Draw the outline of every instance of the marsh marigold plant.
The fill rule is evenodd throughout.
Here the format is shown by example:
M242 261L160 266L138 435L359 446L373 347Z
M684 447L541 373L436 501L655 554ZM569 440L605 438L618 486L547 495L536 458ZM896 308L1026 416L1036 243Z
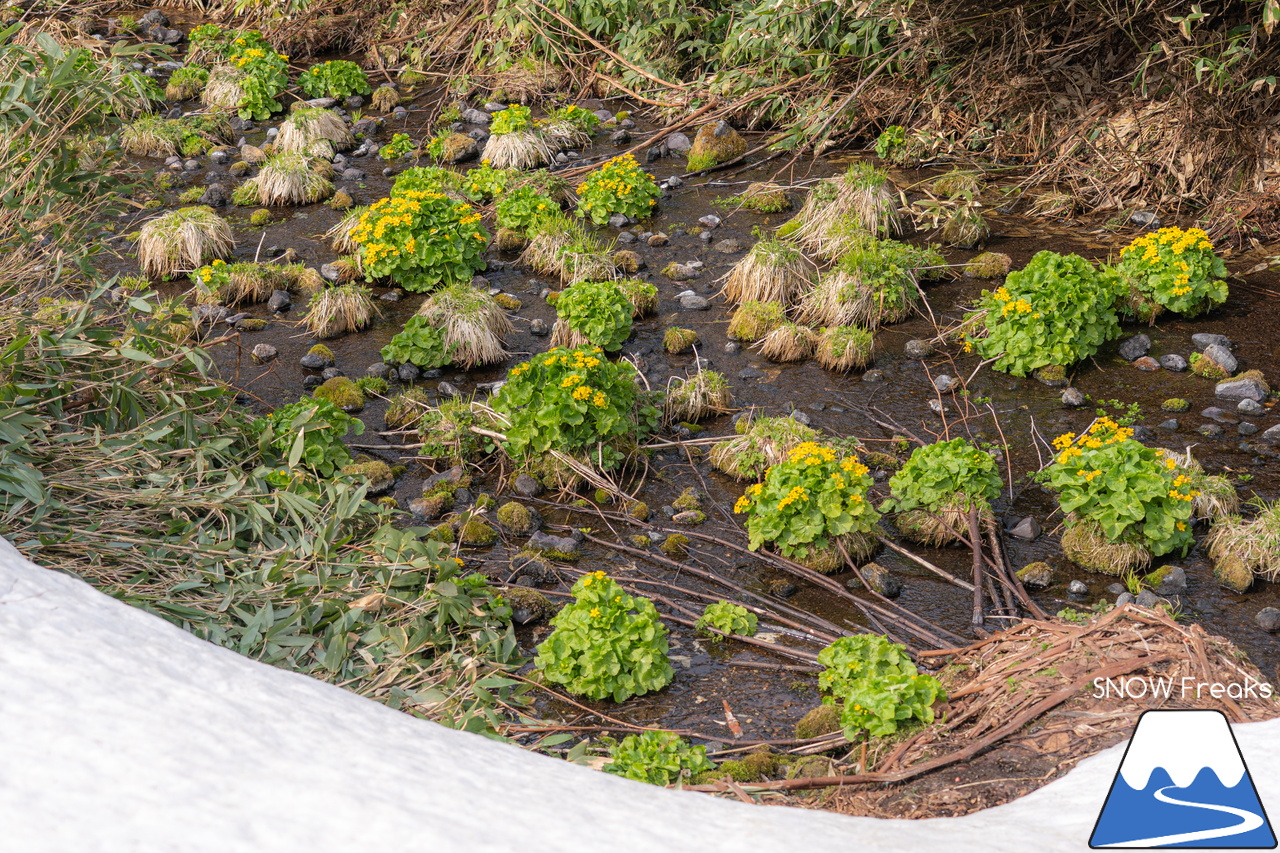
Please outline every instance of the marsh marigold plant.
M636 219L644 219L651 215L661 192L653 177L641 168L634 156L627 154L608 161L584 180L576 189L579 200L578 215L589 218L598 225L606 224L613 214L621 214Z
M804 442L791 451L784 461L768 469L763 483L750 486L734 507L735 512L748 514L749 547L754 550L771 541L785 557L803 558L828 547L833 538L856 533L871 533L876 529L880 514L865 497L872 484L867 467L853 455L841 456L829 447L813 442Z
M451 284L470 281L475 272L484 267L483 253L488 241L488 234L480 223L481 216L464 203L452 200L440 193L423 190L408 190L392 198L385 198L369 206L350 233L351 239L359 245L365 272L373 278L391 278L410 292L425 292Z
M1053 440L1057 455L1039 476L1056 495L1063 511L1097 524L1109 542L1138 545L1158 556L1177 550L1185 552L1193 543L1192 522L1193 502L1199 493L1193 486L1190 474L1160 452L1133 439L1133 430L1102 416L1083 434L1066 433Z
M1121 251L1117 270L1130 288L1129 309L1142 319L1154 319L1163 309L1190 317L1197 316L1226 301L1228 292L1225 263L1215 254L1213 245L1204 231L1197 228L1185 230L1174 226L1139 237Z

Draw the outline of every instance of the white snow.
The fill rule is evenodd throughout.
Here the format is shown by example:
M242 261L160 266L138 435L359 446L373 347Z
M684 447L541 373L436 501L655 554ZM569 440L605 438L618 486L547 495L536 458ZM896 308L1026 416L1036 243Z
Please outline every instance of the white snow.
M822 812L758 806L642 785L421 721L324 683L253 661L195 638L162 620L109 598L77 579L33 566L0 539L0 849L24 853L169 853L289 853L393 849L442 853L563 853L775 850L836 853L931 849L985 853L1084 850L1121 758L1121 746L1085 761L1069 775L1013 803L968 817L909 822L847 817ZM1280 721L1235 727L1263 802L1280 810Z
M1180 788L1189 786L1202 769L1210 767L1224 786L1234 787L1247 771L1233 740L1229 725L1222 715L1213 711L1176 711L1144 714L1140 720L1123 761L1120 772L1127 784L1136 790L1145 789L1151 773L1159 766L1168 772L1173 783Z

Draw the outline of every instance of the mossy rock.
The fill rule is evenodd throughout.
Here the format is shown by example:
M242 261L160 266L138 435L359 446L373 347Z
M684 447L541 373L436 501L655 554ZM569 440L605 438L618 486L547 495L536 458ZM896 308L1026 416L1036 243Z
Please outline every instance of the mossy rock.
M743 155L747 149L747 142L726 122L721 120L711 124L704 125L697 133L688 152L687 171L696 172L711 168Z
M730 320L727 335L730 339L747 342L756 342L768 335L787 321L783 305L771 302L746 301L737 309Z
M633 274L639 271L645 267L645 263L636 252L628 250L619 250L611 257L614 264L618 269L627 274Z
M354 205L354 199L344 190L340 189L335 192L333 197L327 202L327 206L336 211L345 211Z
M679 560L687 557L687 547L689 543L689 538L682 534L670 534L662 543L659 547L663 554L672 559Z
M556 572L546 557L541 553L531 550L522 550L510 559L511 573L513 578L525 578L534 583L546 583L553 582L556 578Z
M1066 369L1063 365L1048 365L1035 370L1033 374L1036 380L1049 387L1065 387L1069 382Z
M460 133L452 133L442 141L442 163L455 164L465 162L476 157L479 150L476 140Z
M1189 410L1191 404L1187 400L1180 398L1170 398L1161 403L1161 407L1162 411L1170 413L1183 413Z
M495 303L505 310L512 312L517 312L522 308L523 304L519 298L506 293L499 293L494 295L493 299Z
M741 196L741 204L746 209L761 213L777 213L790 209L792 204L784 188L775 184L757 182L750 184Z
M523 250L528 244L528 240L525 235L520 232L510 228L499 228L495 236L494 246L501 251L511 252Z
M1011 270L1012 260L1008 254L993 252L983 252L972 259L964 268L963 275L970 278L989 279L997 278L1005 275Z
M635 534L628 537L628 538L632 546L646 551L651 545L651 541L648 536L641 534Z
M778 771L777 757L771 753L765 752L753 752L738 760L729 760L722 762L716 770L709 774L710 778L723 778L726 774L735 781L742 783L763 781Z
M247 175L252 169L251 163L243 160L232 163L228 170L230 175L237 177L241 177Z
M509 588L504 594L506 602L512 611L511 619L515 623L521 625L542 621L556 612L554 607L546 596L536 590L524 587Z
M250 224L254 226L265 226L271 222L271 214L269 210L261 208L252 212L249 218Z
M1192 353L1189 359L1189 369L1194 374L1209 379L1219 381L1229 378L1229 373L1221 366L1206 356L1200 353Z
M1239 593L1245 593L1253 583L1254 578L1252 569L1242 560L1234 554L1228 554L1213 562L1213 566L1215 579L1223 586Z
M822 778L834 775L834 766L831 760L822 756L806 756L800 758L789 766L787 772L787 779L807 779Z
M496 499L490 494L482 492L475 499L474 504L477 509L485 511L492 509L496 506Z
M365 404L364 395L354 381L347 377L343 376L328 379L313 391L313 397L327 400L345 412L352 413L361 411Z
M368 485L368 493L373 494L385 491L394 486L395 476L390 466L379 459L345 465L341 470L342 475L364 480Z
M441 523L432 528L426 536L427 539L445 544L453 544L456 540L456 534L451 524L445 523Z
M507 531L513 535L521 536L527 535L541 525L534 512L524 505L515 501L509 501L499 508L496 515L497 522Z
M464 545L478 547L491 545L497 540L498 536L496 529L478 517L472 517L463 524L458 534L459 542Z
M838 548L830 547L822 549L810 548L808 554L802 557L795 558L795 561L812 570L825 575L839 572L845 565L845 560Z
M887 471L896 471L901 468L902 462L896 457L890 454L876 451L864 450L857 451L864 462L869 468Z
M687 488L672 502L672 506L679 511L692 511L701 510L701 497L699 492L695 489L691 488Z
M258 332L267 329L270 325L270 321L262 318L244 318L236 322L235 328L239 331L248 332Z
M820 737L837 732L841 730L840 715L840 709L833 704L821 704L807 712L797 723L795 729L795 736L799 739L808 739Z
M626 509L627 515L642 522L647 521L651 516L651 511L646 503L639 501L635 501L628 505Z
M322 344L317 344L308 349L308 355L313 355L325 360L327 366L332 366L336 360L332 351L326 346Z
M698 332L683 328L673 327L666 330L663 340L664 349L671 354L678 354L686 352L699 342Z
M1047 562L1037 561L1029 564L1017 572L1017 576L1024 586L1034 589L1045 589L1053 583L1053 569Z

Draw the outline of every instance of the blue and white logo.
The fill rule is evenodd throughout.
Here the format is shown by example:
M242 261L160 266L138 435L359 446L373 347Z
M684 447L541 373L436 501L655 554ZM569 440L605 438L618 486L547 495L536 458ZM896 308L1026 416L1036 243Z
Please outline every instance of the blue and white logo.
M1090 839L1091 848L1153 848L1176 847L1250 849L1274 849L1278 844L1226 717L1219 711L1147 711L1141 716Z

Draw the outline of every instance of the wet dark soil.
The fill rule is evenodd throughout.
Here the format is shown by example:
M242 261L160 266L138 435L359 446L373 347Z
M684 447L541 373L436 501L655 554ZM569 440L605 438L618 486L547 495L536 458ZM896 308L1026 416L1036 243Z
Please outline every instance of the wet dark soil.
M737 407L776 416L797 409L826 433L855 436L883 450L894 432L868 417L897 424L925 439L966 435L1007 444L1013 479L996 508L1006 524L1032 515L1046 530L1035 542L1008 541L1014 567L1045 559L1055 570L1054 585L1034 596L1049 613L1115 599L1105 589L1117 579L1082 571L1061 555L1053 499L1025 477L1046 459L1043 440L1087 426L1095 410L1064 408L1059 389L981 369L968 384L970 399L989 398L965 417L963 400L946 400L953 413L944 421L931 411L932 377L944 372L964 378L976 371L979 361L952 348L920 362L902 353L907 340L935 337L935 324L925 315L879 331L874 374L833 375L814 364L775 366L746 348L725 347L729 312L717 294L718 281L754 242L753 230L777 227L792 214L762 215L716 205L754 180L774 179L794 186L797 206L804 196L799 187L840 170L841 159L805 158L776 174L782 158L759 168L688 179L641 228L670 235L668 246L629 245L648 263L641 276L659 287L658 315L639 322L625 349L655 387L692 371L695 355L669 356L661 348L662 332L674 325L696 329L702 341L696 353L729 378ZM815 678L802 673L740 667L734 663L777 664L777 659L740 644L710 642L674 625L671 646L678 675L670 688L620 705L584 703L630 723L659 726L730 740L722 702L728 702L747 739L790 739L795 721L818 701ZM1228 424L1217 439L1199 435L1199 411L1214 404L1213 382L1184 373L1142 373L1118 357L1115 342L1075 369L1072 383L1092 399L1138 403L1152 444L1194 452L1209 472L1232 474L1244 496L1280 496L1280 467ZM1229 303L1206 318L1125 329L1150 335L1155 355L1192 352L1191 334L1216 331L1232 338L1243 369L1256 368L1280 379L1280 303L1248 289L1280 290L1276 274L1266 272L1234 282ZM301 357L315 341L300 327L303 305L271 318L270 328L212 348L223 377L245 391L254 410L265 411L303 395ZM1275 674L1280 656L1275 640L1255 626L1253 616L1261 607L1280 605L1277 585L1260 583L1246 595L1219 588L1200 547L1176 562L1186 568L1190 587L1182 602L1184 617L1232 640L1268 674ZM1130 226L1031 219L999 212L1002 195L993 188L987 194L993 233L986 248L1012 255L1016 269L1043 248L1106 259L1139 232ZM272 209L273 222L262 229L250 225L248 208L223 208L237 235L236 259L253 260L291 249L310 267L337 257L320 237L341 215L322 205ZM639 496L657 510L688 486L706 490L713 506L703 530L724 538L746 542L728 512L743 487L711 469L703 457L677 447L657 450ZM421 386L431 392L445 379L470 395L478 384L501 379L509 367L548 344L528 331L531 319L554 320L554 311L538 294L560 283L518 267L513 256L494 253L487 281L522 300L509 363L466 372L449 369ZM952 631L967 636L970 601L965 594L895 554L883 552L876 558L905 583L900 603ZM425 297L405 293L395 302L378 301L383 315L366 331L326 342L351 377L363 374ZM420 494L427 471L397 437L379 437L386 403L375 399L361 415L369 430L356 441L362 452L410 466L393 491L401 507ZM713 566L744 586L767 596L777 571L742 553L694 542L691 559ZM957 319L986 283L959 276L928 286L928 305L940 326ZM798 580L788 603L842 625L860 624L862 618L843 601ZM590 546L580 568L603 568L618 576L674 580L672 570ZM337 182L361 205L384 197L391 183L376 157L353 161L369 175L361 182ZM490 549L462 549L466 563L502 582L520 541L502 542ZM399 130L427 139L433 96L415 102L404 120L387 119L380 140ZM960 549L916 549L929 560L959 576L969 570L970 554ZM1162 430L1161 400L1184 397L1192 404L1176 431ZM704 261L700 278L673 283L658 273L669 261ZM591 511L542 510L550 523L604 527ZM201 158L202 170L182 176L186 182L236 184L223 168ZM573 706L546 699L536 713L571 724L586 716ZM246 353L258 341L276 345L281 357L265 367L252 365ZM676 295L690 289L713 300L710 311L682 311ZM723 217L710 245L696 236L698 218L713 213ZM667 157L646 166L660 179L683 172L683 159ZM727 414L703 423L705 437L733 433ZM523 648L530 654L548 629L541 626L519 631ZM895 173L899 187L910 187L930 172ZM712 246L727 237L740 240L742 250L723 254ZM126 274L137 270L131 258L123 257L105 267ZM1263 430L1278 422L1275 406L1253 421ZM586 155L612 155L624 149L601 141ZM1074 579L1086 583L1088 595L1069 597L1065 586ZM976 252L947 250L948 262L960 265ZM1229 260L1231 268L1248 269L1257 259L1243 256ZM245 136L256 146L265 142L265 125ZM556 590L565 591L577 575L566 569ZM724 595L685 577L681 585ZM264 304L247 308L252 316L269 316ZM180 282L162 288L175 295L186 287ZM121 221L118 234L138 227ZM496 478L476 486L495 490ZM374 287L377 297L397 291Z

